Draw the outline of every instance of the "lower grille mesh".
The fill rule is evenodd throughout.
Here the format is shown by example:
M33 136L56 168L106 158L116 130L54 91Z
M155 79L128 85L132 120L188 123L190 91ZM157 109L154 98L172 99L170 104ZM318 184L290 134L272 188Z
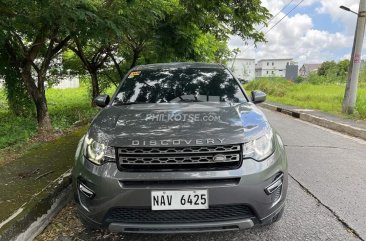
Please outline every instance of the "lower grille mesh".
M189 223L212 222L226 221L250 218L255 216L249 207L241 204L235 205L226 205L212 206L208 209L196 210L162 210L152 211L151 208L122 208L122 207L110 209L105 218L105 222L108 223L116 222L123 223L155 224L180 223Z

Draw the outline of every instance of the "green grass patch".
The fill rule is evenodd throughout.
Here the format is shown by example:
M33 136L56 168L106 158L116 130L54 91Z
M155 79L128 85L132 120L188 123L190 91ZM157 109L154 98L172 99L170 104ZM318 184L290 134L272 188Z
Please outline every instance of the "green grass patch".
M74 122L81 121L90 121L98 111L98 108L92 108L88 85L82 84L80 88L72 89L47 89L46 94L49 112L51 118L53 127L62 130L71 127ZM0 149L7 147L11 145L18 144L28 140L37 133L37 124L35 114L25 117L19 117L14 115L9 111L4 90L0 88ZM113 93L114 89L112 88L106 91L108 94Z
M337 84L333 83L325 84L313 84L306 82L297 84L281 78L263 78L251 82L245 85L245 89L249 91L257 89L267 92L269 101L305 108L313 109L344 116L342 113L342 104L345 88L345 84ZM358 96L355 111L355 113L349 117L360 119L366 119L366 88L365 84L360 84L358 91Z

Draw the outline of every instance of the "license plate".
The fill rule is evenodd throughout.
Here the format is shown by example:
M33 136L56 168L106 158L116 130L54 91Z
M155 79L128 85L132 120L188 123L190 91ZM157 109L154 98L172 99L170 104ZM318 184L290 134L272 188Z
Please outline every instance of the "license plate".
M168 210L191 209L208 209L208 194L207 190L178 190L174 191L151 191L151 200L152 210Z

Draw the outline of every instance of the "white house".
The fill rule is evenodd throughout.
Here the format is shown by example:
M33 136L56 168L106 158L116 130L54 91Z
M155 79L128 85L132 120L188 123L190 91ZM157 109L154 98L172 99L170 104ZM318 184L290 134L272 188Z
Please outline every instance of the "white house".
M80 84L79 81L79 77L77 76L68 76L60 78L58 83L52 86L52 88L60 89L75 88L79 88Z
M243 79L246 81L252 81L255 77L255 59L245 58L236 58L234 62L234 59L229 59L229 60L227 64L228 67L233 73L236 78Z
M285 58L283 59L263 59L258 61L255 67L255 77L285 77L286 75L286 66L292 63L292 58Z
M64 77L60 79L58 83L52 86L52 88L62 89L71 88L78 88L80 87L79 78L78 76L72 76L68 77ZM3 88L4 86L5 81L4 79L0 79L0 88ZM47 86L47 82L46 81L45 86Z

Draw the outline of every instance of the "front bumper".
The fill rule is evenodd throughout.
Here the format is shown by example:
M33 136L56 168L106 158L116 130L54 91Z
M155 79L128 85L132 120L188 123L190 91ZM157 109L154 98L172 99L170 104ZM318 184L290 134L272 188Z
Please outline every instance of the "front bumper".
M107 163L101 166L93 165L81 155L78 156L73 170L73 182L74 194L80 214L85 220L109 229L114 232L170 233L219 231L243 229L267 223L282 210L287 191L288 178L286 157L283 149L277 146L275 153L261 163L250 159L244 159L241 168L235 170L176 172L120 172L115 163ZM184 189L189 190L196 189L207 189L209 194L209 207L238 204L245 205L252 211L253 215L243 218L216 221L212 220L205 222L165 222L160 220L158 223L146 221L142 217L141 222L114 222L107 218L108 212L115 207L132 208L151 208L151 190L180 190ZM282 184L280 188L280 195L278 192L271 194L266 193L265 189L271 185L279 175L282 175ZM78 188L80 181L96 195L91 198L86 197ZM158 183L163 180L163 185ZM236 180L231 182L227 180Z

